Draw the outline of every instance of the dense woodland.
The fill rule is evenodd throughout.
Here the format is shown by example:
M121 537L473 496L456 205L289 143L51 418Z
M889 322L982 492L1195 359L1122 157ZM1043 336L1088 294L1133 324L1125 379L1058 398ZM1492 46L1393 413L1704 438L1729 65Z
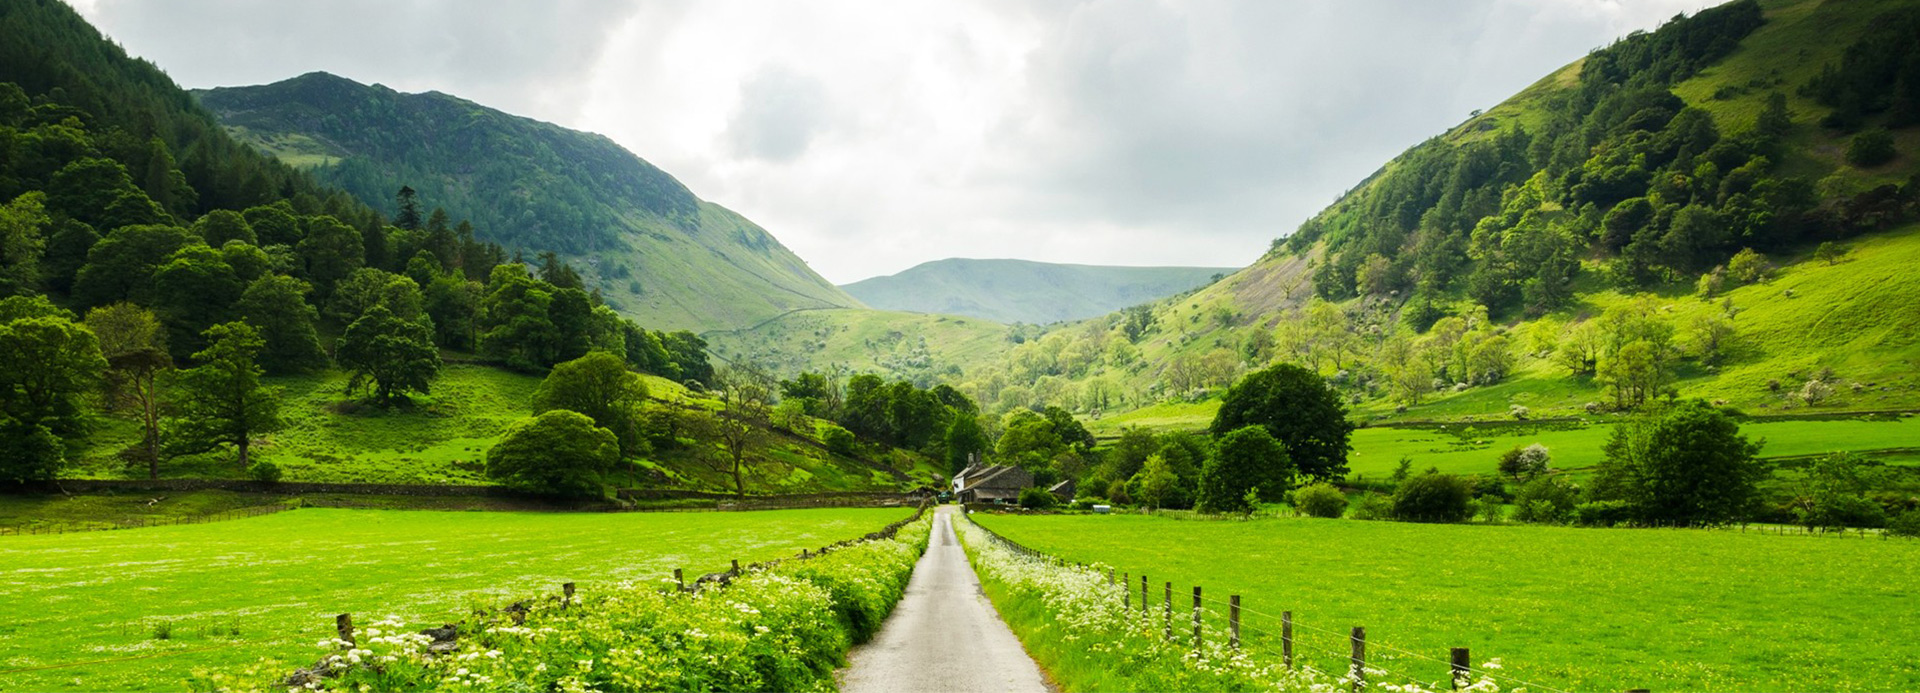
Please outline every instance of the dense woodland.
M152 64L129 58L58 2L27 2L0 9L0 30L20 39L0 47L0 71L21 81L0 83L0 249L0 348L7 364L0 387L0 480L50 479L61 469L66 448L85 434L93 417L109 409L130 412L146 429L136 456L153 475L166 458L232 448L246 470L249 441L279 425L274 394L260 377L336 367L354 374L348 389L384 406L404 402L409 391L427 392L446 350L533 372L604 350L636 370L698 385L713 379L703 340L689 332L652 332L616 315L549 251L530 264L496 244L477 241L473 226L426 207L410 188L399 187L391 219L231 140Z

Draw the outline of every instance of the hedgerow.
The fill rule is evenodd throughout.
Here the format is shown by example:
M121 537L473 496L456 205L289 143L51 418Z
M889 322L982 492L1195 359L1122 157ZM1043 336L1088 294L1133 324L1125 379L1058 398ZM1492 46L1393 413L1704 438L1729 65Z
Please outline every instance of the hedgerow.
M583 592L572 603L550 598L480 614L459 626L457 640L410 630L395 617L364 626L354 644L331 638L317 644L331 653L312 667L279 680L286 672L205 675L193 681L195 689L223 691L268 688L352 691L502 690L583 692L652 690L831 691L834 672L854 643L869 639L902 595L914 564L926 545L932 519L924 517L901 528L894 538L857 543L810 558L747 570L728 584L714 583L683 593L674 581L620 583Z

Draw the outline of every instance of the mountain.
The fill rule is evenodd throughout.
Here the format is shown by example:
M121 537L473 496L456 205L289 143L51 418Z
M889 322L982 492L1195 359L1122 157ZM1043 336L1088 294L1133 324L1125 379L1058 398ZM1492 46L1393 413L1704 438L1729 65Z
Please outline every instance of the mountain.
M1094 317L1132 305L1152 301L1202 286L1234 268L1176 267L1128 267L1046 263L1022 260L953 258L924 263L893 275L876 277L840 286L848 293L875 309L960 315L1002 322L1041 324Z
M415 189L426 208L442 207L452 218L472 220L479 237L515 249L556 252L582 269L589 286L600 290L609 305L648 326L676 329L724 329L753 323L796 309L858 306L858 302L820 277L768 232L732 211L698 198L679 181L605 137L516 116L438 92L410 94L317 72L272 84L196 91L197 98L236 137L379 209L395 214L395 194L403 185Z
M1627 409L1666 393L1725 402L1754 415L1920 407L1920 312L1920 286L1904 266L1920 254L1920 7L1904 0L1739 0L1630 35L1550 74L1525 90L1391 160L1248 267L1189 295L1051 330L970 371L955 383L983 402L1005 407L1056 404L1103 416L1100 425L1205 426L1220 389L1247 371L1278 362L1300 363L1330 378L1360 418L1382 421L1587 415Z

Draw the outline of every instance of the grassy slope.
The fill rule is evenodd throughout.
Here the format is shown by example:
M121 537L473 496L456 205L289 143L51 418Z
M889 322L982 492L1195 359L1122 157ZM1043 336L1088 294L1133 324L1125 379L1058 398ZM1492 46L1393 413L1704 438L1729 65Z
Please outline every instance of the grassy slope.
M342 391L347 375L334 371L309 376L269 379L282 390L282 415L287 425L255 448L256 458L281 466L286 481L381 483L485 484L484 455L511 424L529 415L527 405L541 378L485 366L449 364L434 382L432 394L418 397L413 408L387 410L346 404ZM870 462L833 457L818 445L792 435L776 434L758 466L765 474L749 482L749 491L794 493L848 490L893 490L901 483L872 466L878 462L926 480L937 476L932 462L917 455L892 451ZM145 468L129 468L113 454L139 440L138 428L125 420L108 418L68 476L79 478L141 478ZM640 485L730 491L732 480L696 461L688 451L668 451L641 461L654 474ZM179 459L163 467L163 477L245 478L228 453ZM691 395L684 387L661 378L647 377L653 397L688 406L712 408L713 403Z
M1248 629L1278 632L1277 613L1294 610L1303 654L1318 667L1341 667L1326 651L1346 652L1345 629L1364 624L1372 643L1370 663L1430 680L1443 678L1444 665L1391 652L1396 647L1444 661L1448 647L1471 647L1476 662L1501 657L1506 668L1495 673L1567 690L1906 690L1920 685L1920 651L1912 640L1884 637L1920 627L1909 601L1920 586L1920 542L1747 535L1733 532L1574 529L1553 527L1435 525L1311 519L1206 522L1139 516L989 516L978 520L1015 541L1074 560L1103 562L1152 580L1156 599L1161 582L1172 579L1180 592L1197 583L1211 595L1243 594ZM1248 647L1277 652L1279 645L1263 633L1248 633Z
M783 374L806 369L818 369L837 364L858 371L875 371L899 377L929 376L950 366L960 368L994 359L1009 345L1007 327L979 318L859 309L835 310L797 311L745 330L708 332L703 335L711 342L713 352L728 360L750 360Z
M1195 288L1237 268L1096 266L1034 262L1025 260L952 258L925 263L893 275L872 278L841 286L850 294L877 309L970 316L1005 323L1045 324L1065 320L1086 319Z
M472 606L554 591L560 582L577 581L584 593L614 581L667 579L676 567L696 575L725 568L729 560L760 561L860 535L906 514L898 509L845 509L726 513L545 514L533 513L466 513L305 509L258 518L200 525L46 536L0 537L0 601L13 606L0 632L0 690L179 690L194 667L241 667L263 656L282 660L281 671L308 664L322 653L313 643L332 634L332 615L350 611L363 621L392 613L420 628L456 619ZM18 673L3 670L156 654L161 657ZM173 624L172 639L153 639L153 627L162 621Z

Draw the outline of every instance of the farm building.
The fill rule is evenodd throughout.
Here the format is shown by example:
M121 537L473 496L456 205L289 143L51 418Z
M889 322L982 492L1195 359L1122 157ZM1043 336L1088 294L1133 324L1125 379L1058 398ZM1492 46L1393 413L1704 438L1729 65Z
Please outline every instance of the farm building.
M1077 483L1072 479L1065 479L1055 484L1048 489L1048 492L1057 499L1061 501L1069 501L1074 497L1077 489Z
M1020 491L1032 485L1033 479L1031 472L1012 466L997 465L977 468L970 467L955 477L956 494L962 503L1017 503Z

